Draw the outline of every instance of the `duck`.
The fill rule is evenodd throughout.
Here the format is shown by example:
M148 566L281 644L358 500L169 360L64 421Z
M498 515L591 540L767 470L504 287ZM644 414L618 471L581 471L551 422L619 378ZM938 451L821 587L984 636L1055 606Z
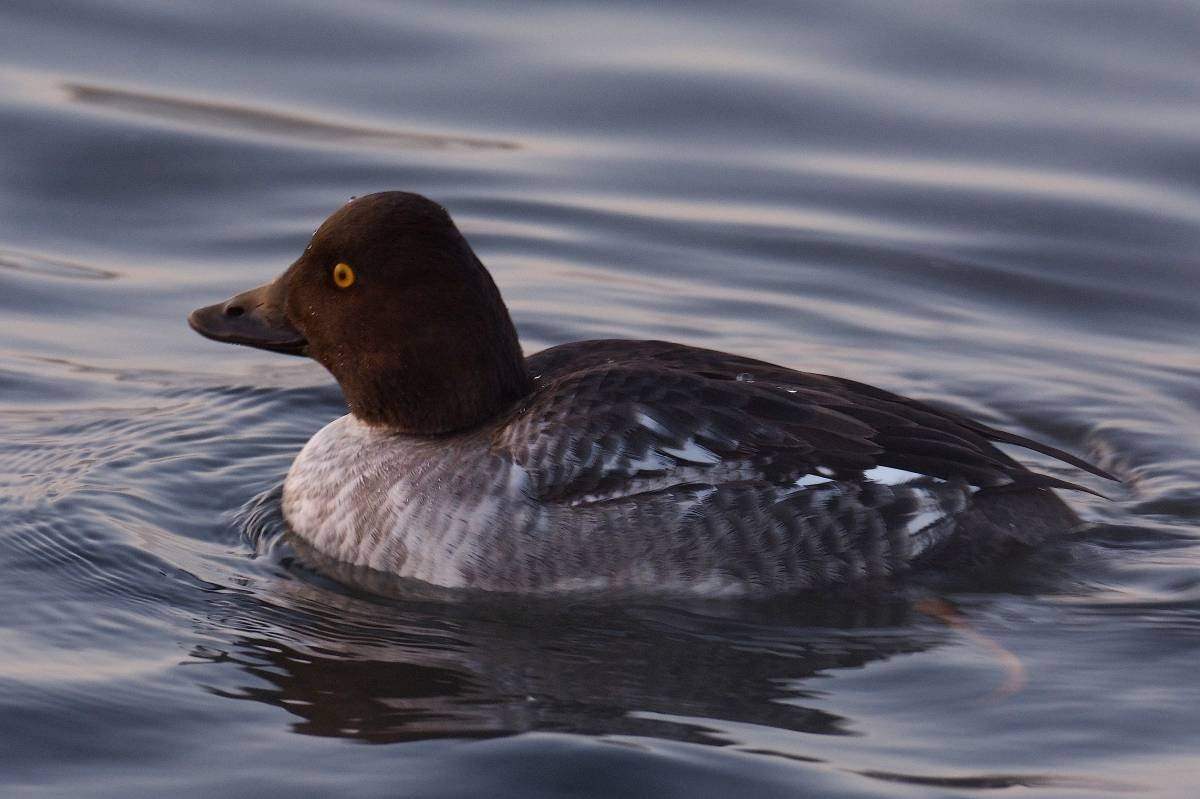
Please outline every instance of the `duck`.
M1095 491L1083 485L1031 470L996 445L1024 447L1101 478L1116 479L1106 471L1067 452L910 398L842 377L803 372L748 357L664 341L611 339L569 342L526 357L498 287L444 207L416 193L388 191L353 198L322 222L297 260L271 282L190 313L189 326L209 339L314 359L335 377L350 412L321 428L301 449L282 483L282 513L292 536L329 561L437 587L520 594L603 593L772 596L888 584L925 571L984 573L1082 523L1054 490Z

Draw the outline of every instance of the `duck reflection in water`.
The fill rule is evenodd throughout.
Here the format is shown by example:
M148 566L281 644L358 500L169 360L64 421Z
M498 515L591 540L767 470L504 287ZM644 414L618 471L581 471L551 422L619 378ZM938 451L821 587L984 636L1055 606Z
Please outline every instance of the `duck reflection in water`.
M301 719L292 725L295 733L384 743L442 737L488 737L534 731L651 736L691 742L722 743L689 719L715 719L825 735L849 734L845 719L804 703L812 695L802 683L827 670L854 668L901 653L923 651L946 639L947 631L900 599L868 605L827 601L814 605L801 598L766 602L645 604L579 602L563 606L541 601L386 599L387 588L360 570L356 580L337 572L353 589L330 592L316 573L291 582L295 604L309 616L312 629L288 638L306 640L295 646L248 632L237 637L225 651L195 651L197 659L237 664L253 682L208 687L219 695L274 705Z

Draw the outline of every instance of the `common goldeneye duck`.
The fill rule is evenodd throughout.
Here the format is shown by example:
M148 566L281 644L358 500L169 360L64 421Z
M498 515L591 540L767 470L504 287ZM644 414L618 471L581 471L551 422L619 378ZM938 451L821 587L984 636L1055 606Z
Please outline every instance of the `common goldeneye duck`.
M1050 488L1089 489L1029 470L993 446L993 442L1024 446L1110 480L1108 473L1070 454L882 390L842 378L806 373L727 353L658 341L596 340L559 345L525 358L497 286L442 207L416 193L385 192L354 199L324 221L301 256L273 282L190 314L191 328L212 339L312 357L336 377L351 411L315 434L298 455L284 482L283 513L293 533L324 557L442 586L513 592L607 591L770 594L879 581L913 570L984 568L1080 521Z

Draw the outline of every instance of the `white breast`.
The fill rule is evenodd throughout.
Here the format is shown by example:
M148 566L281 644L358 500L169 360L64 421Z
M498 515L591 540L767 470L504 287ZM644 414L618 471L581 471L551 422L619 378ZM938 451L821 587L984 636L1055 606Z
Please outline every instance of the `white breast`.
M528 502L523 490L528 478L521 469L492 455L482 446L447 447L442 443L374 429L347 415L328 424L307 443L289 470L283 489L283 512L294 533L323 554L334 559L447 587L467 586L466 567L483 559L487 547L505 525L497 523Z
M527 592L570 590L685 591L707 595L737 590L780 592L891 574L953 532L952 518L967 506L970 487L883 466L866 472L859 481L843 482L818 474L784 486L759 480L740 463L692 464L668 474L633 478L598 495L560 500L534 498L529 473L493 448L493 430L434 440L385 432L346 416L331 422L310 440L295 460L283 487L283 512L294 533L320 553L335 560L441 586Z

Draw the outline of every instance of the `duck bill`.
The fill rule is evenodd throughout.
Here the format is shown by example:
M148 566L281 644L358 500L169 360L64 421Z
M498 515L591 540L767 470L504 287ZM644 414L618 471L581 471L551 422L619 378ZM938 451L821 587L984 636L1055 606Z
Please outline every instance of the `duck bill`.
M254 347L275 352L306 356L308 343L287 317L284 308L285 290L280 279L239 294L224 302L197 309L189 315L188 322L191 328L203 336L217 341Z

